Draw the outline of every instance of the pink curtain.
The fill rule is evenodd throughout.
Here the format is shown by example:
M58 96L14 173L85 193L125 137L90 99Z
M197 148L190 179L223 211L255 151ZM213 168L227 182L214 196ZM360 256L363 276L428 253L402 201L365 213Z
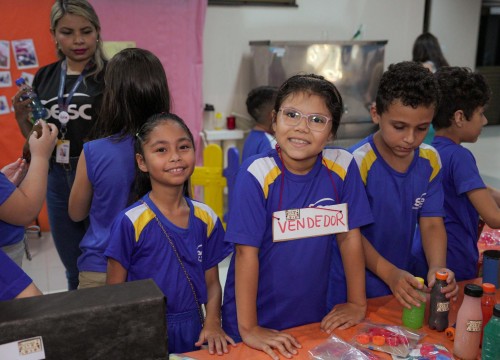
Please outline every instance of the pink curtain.
M199 145L199 133L202 128L202 54L204 22L207 4L207 0L147 0L143 1L131 0L93 0L91 2L100 18L102 30L102 37L104 41L135 41L137 47L149 50L158 56L165 68L173 101L172 111L185 120L194 135L197 145Z

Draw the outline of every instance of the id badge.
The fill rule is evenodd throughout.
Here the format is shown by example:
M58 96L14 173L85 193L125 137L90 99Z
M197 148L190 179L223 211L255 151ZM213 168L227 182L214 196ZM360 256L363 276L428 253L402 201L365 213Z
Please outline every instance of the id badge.
M286 210L274 212L272 222L273 242L279 242L333 234L341 233L349 231L348 224L348 220L347 203L342 204Z
M64 140L60 139L57 141L56 150L56 162L58 163L65 164L69 164L69 160L70 156L69 157L70 147L70 141L68 140Z

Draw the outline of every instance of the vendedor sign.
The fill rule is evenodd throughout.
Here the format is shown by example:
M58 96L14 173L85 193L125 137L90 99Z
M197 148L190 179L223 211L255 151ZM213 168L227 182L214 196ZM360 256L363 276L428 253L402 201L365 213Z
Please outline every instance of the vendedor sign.
M347 203L342 204L298 209L283 210L273 213L273 241L276 242L292 240L310 237L340 233L348 231L348 222Z

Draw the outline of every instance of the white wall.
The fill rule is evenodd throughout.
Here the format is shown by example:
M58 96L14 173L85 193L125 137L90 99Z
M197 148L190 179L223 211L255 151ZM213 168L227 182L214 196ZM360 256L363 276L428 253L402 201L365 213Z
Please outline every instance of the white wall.
M481 0L435 0L432 1L429 31L438 38L445 57L451 66L465 66L474 69L475 67L481 7Z
M385 55L385 66L391 63L411 59L411 51L414 40L423 30L424 0L297 0L298 8L245 6L208 6L206 20L204 38L204 51L203 102L214 104L216 110L227 114L233 111L246 114L245 101L250 85L251 66L249 40L293 41L350 40L359 26L363 24L364 31L362 39L367 40L388 40Z
M297 0L298 8L255 6L208 6L206 20L204 38L204 51L203 102L215 104L216 111L220 111L227 115L231 112L246 114L244 102L250 87L251 64L249 40L294 41L349 40L362 23L364 31L362 39L367 40L388 40L385 55L385 67L394 62L411 59L411 52L414 40L423 31L424 0ZM429 29L440 41L445 56L451 65L466 66L474 69L477 47L481 6L481 0L432 0ZM237 126L245 128L241 120Z

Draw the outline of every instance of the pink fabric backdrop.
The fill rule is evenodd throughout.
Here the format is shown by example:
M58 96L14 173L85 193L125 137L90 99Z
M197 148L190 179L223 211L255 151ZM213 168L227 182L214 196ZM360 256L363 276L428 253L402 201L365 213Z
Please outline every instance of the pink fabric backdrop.
M90 0L101 20L102 34L103 41L135 41L137 47L152 51L161 61L165 69L172 97L172 111L184 119L190 128L195 138L196 144L199 145L199 133L202 127L202 74L203 34L207 0L148 0L144 1L130 0Z

